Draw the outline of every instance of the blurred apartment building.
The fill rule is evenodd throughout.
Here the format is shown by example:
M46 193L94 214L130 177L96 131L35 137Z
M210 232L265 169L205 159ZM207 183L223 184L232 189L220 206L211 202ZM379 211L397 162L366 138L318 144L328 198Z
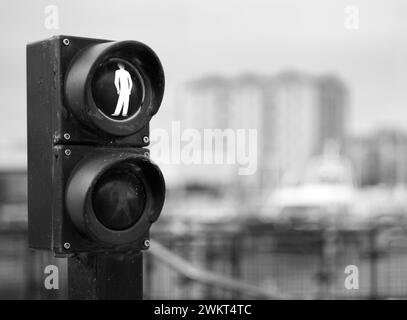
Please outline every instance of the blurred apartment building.
M399 185L407 185L407 135L404 133L395 129L389 130L379 130L369 136L359 137L350 137L346 145L347 153L352 161L356 178L359 186L366 187L377 185L382 185L386 187L393 187Z
M201 130L206 128L233 129L258 129L258 170L254 176L239 176L235 174L231 180L229 172L224 178L221 173L216 175L216 182L222 180L234 185L244 185L246 190L261 191L281 185L286 180L290 180L290 175L302 170L312 156L320 154L327 143L336 144L341 150L346 134L346 127L348 103L348 90L339 78L330 75L319 77L295 71L287 71L271 77L267 77L251 74L234 77L209 77L187 82L178 92L175 106L176 118L180 120L184 128L194 128ZM199 165L192 170L200 171Z
M338 145L339 151L343 152L344 150L345 137L348 131L347 125L349 121L349 93L344 83L337 77L327 75L329 76L322 76L316 79L316 83L318 90L318 100L319 126L318 133L319 133L316 153L322 153L327 144L330 141L335 141Z
M1 150L0 157L0 229L4 229L25 227L27 220L27 191L26 158L26 146L25 141L15 141L11 140L0 140L0 146Z

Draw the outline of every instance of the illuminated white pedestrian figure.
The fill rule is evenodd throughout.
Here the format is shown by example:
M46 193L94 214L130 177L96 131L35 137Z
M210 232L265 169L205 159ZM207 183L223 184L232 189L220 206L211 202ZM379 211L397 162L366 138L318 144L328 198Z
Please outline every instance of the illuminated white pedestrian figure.
M115 76L114 83L117 90L117 94L119 95L117 103L116 108L112 116L118 116L121 112L123 116L127 116L129 103L129 98L133 85L131 77L129 72L125 70L123 63L118 63L119 68L115 72Z

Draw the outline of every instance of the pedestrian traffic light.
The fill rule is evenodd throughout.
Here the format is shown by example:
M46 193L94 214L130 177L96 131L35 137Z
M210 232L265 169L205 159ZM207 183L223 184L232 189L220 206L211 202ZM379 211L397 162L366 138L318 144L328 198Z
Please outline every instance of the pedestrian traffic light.
M136 41L113 41L65 36L58 36L27 45L28 193L29 247L53 250L58 256L78 252L91 252L139 250L148 248L150 226L159 216L165 199L165 183L160 169L149 158L149 122L160 106L164 90L164 73L160 62L154 51L144 44Z

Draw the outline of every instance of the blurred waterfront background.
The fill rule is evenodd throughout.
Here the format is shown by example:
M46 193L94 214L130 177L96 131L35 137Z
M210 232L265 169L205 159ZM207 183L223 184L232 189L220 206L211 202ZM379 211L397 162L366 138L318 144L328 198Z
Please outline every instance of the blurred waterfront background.
M27 249L26 235L27 209L26 173L25 44L57 34L65 34L113 39L135 39L147 43L157 52L165 68L167 87L163 105L152 123L152 130L163 129L171 132L172 121L179 121L182 129L256 129L258 134L257 155L257 171L252 175L237 175L237 165L212 165L160 163L167 182L167 200L160 220L152 229L152 248L145 255L145 297L174 299L201 298L407 298L407 89L407 43L407 5L402 1L306 1L172 1L167 3L155 1L42 1L30 2L3 0L0 4L2 50L0 54L0 94L2 99L0 125L0 298L66 298L66 261ZM56 292L43 290L44 268L49 263L60 265L61 289ZM345 269L349 264L359 268L359 290L345 289ZM50 5L57 6L59 17L59 29L48 29L44 26L45 8ZM357 13L357 28L346 24L350 12Z

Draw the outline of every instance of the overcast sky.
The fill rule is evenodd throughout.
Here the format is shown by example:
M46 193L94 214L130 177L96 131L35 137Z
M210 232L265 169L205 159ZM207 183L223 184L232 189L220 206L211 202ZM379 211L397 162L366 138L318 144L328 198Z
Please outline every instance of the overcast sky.
M231 75L247 72L257 72L271 75L287 68L302 70L313 74L334 73L341 77L348 85L351 92L351 128L353 132L362 133L372 130L378 126L398 127L407 131L407 5L405 1L386 0L378 1L352 1L300 0L296 1L246 0L242 1L224 0L203 1L181 0L170 1L146 0L94 0L44 1L0 0L0 37L1 41L0 62L0 93L1 99L0 140L13 138L24 139L26 134L25 43L45 38L55 34L63 34L123 40L132 39L143 41L152 47L160 56L166 72L167 90L163 106L152 126L167 122L172 115L171 110L174 89L185 80L213 73ZM346 5L355 5L359 8L360 25L358 30L349 30L344 27ZM47 30L44 26L46 5L57 5L59 9L59 30Z

